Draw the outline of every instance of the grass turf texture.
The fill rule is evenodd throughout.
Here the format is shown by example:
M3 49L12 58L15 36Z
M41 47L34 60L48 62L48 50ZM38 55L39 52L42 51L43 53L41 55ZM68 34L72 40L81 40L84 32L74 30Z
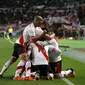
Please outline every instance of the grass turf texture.
M85 40L59 40L59 42L58 40L59 44L67 45L71 47L72 48L85 48Z
M13 81L12 78L15 71L16 66L19 61L19 60L16 62L5 72L4 77L5 78L0 79L0 85L9 85L13 84L11 85L17 85L15 84L20 85L67 85L65 82L60 79L56 79L52 81L46 80L32 81ZM62 56L63 64L63 70L65 70L70 67L74 68L76 73L76 77L75 78L69 77L67 79L74 83L76 85L85 85L85 64L72 59L65 57L67 56ZM0 38L0 71L6 61L9 59L12 53L13 49L13 45L3 38ZM75 40L77 41L73 40L59 40L60 45L61 44L73 46L71 47L74 48L76 47L77 49L78 47L80 48L84 47L85 41L77 40L79 41ZM15 41L15 39L14 39L11 41ZM83 45L80 45L81 44Z

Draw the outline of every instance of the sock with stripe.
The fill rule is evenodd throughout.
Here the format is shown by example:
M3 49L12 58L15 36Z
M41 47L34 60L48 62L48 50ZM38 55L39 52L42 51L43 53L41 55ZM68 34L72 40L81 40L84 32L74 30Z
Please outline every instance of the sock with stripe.
M29 59L26 63L25 67L26 69L26 77L29 76L30 76L31 72L31 61Z
M10 60L6 62L1 71L0 73L2 76L4 72L8 69L11 64L11 61Z
M19 76L21 73L24 67L25 63L25 61L21 60L20 61L17 66L15 74L15 77Z

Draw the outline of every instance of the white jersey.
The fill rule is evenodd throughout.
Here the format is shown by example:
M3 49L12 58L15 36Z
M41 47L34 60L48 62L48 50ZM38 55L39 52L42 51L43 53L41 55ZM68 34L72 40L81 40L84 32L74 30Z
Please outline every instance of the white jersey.
M46 51L46 53L49 57L50 62L56 62L61 60L61 55L60 57L61 53L61 50L59 48L58 43L55 38L54 36L56 35L52 34L47 36L51 37L51 40L43 41L37 41L40 45L44 46L44 47Z
M61 60L61 55L60 57L61 53L61 50L59 48L58 43L54 38L52 39L48 42L49 44L44 47L46 51L47 55L48 54L50 62L56 62Z
M43 32L43 30L39 27L35 27L33 23L29 24L24 30L23 33L20 37L15 43L17 43L23 45L25 44L23 43L26 43L32 39L33 37L40 36Z
M32 53L32 65L48 65L48 57L44 48L40 45L38 43L31 43L29 47L30 48L30 50L28 50L28 54L30 50L31 50ZM29 54L28 55L29 55Z

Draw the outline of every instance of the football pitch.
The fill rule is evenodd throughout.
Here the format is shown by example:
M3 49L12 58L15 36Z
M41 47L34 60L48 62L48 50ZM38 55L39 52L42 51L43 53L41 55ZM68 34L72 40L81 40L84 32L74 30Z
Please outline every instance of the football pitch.
M5 73L3 77L4 78L0 78L0 85L85 85L85 63L81 62L78 61L63 55L62 56L62 60L63 68L62 66L63 70L66 70L68 68L74 68L76 75L75 77L69 77L61 79L54 79L53 81L49 80L45 80L31 81L15 81L12 79L15 71L16 70L16 66L19 61L19 59L12 65L11 66ZM15 37L12 41L13 42L9 42L9 41L4 38L0 38L0 72L1 70L1 69L7 60L10 59L13 49L13 44L11 43L14 42L16 39ZM68 45L72 48L67 48L68 51L68 49L79 48L85 48L85 40L59 40L59 44ZM75 54L73 54L74 56L75 58ZM81 54L80 58L82 56Z

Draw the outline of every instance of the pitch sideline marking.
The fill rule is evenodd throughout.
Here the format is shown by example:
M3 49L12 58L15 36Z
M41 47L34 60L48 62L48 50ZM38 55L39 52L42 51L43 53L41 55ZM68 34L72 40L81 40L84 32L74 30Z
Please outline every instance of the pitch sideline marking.
M73 83L69 80L65 78L61 78L63 81L69 85L76 85ZM6 38L4 39L8 40L11 44L13 44L15 43L10 40Z
M13 44L15 43L10 40L6 38L5 39L8 40L11 44L15 45Z
M73 83L69 80L65 78L61 78L63 81L69 85L76 85Z

